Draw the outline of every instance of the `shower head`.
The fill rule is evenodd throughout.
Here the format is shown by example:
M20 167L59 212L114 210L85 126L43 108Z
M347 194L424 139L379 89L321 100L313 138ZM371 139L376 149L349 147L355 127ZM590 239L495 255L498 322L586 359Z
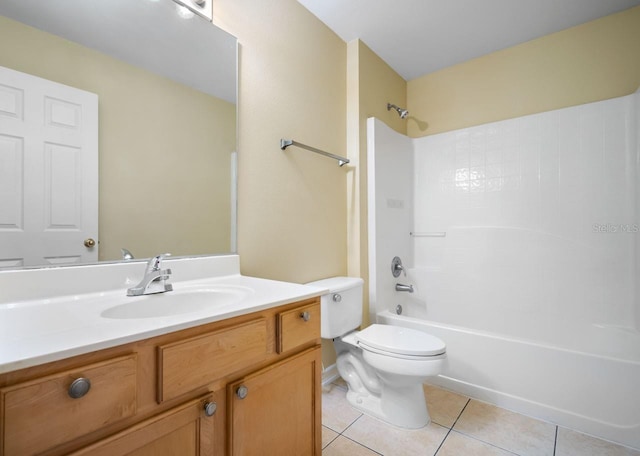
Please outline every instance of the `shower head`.
M399 107L393 104L389 103L387 105L387 110L391 110L392 109L396 111L399 114L400 118L405 119L409 113L408 110Z

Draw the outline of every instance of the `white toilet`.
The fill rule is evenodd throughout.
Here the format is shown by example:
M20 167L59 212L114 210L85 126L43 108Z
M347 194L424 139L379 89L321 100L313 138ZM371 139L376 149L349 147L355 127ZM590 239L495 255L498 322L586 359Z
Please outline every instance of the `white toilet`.
M366 413L396 426L414 429L423 427L430 422L422 385L427 377L437 375L442 371L446 358L446 346L442 340L420 331L397 326L374 324L361 331L355 330L362 324L362 294L363 280L359 278L335 277L310 283L308 285L329 289L329 293L321 296L321 338L333 339L336 350L338 372L348 385L347 399L352 406Z

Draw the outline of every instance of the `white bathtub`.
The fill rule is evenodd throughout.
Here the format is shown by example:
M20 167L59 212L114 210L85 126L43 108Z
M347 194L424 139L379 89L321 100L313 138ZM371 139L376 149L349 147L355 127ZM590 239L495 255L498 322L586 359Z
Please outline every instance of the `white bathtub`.
M626 359L609 355L586 353L559 345L500 333L477 330L429 321L424 308L417 301L404 303L402 316L386 310L377 314L378 322L418 329L441 338L447 345L448 365L443 374L431 381L448 389L518 412L640 450L640 363L636 358L640 343L640 335L627 333L616 328L598 327L589 328L601 343L608 333L613 339L609 345L628 343L631 351ZM517 333L511 328L511 334Z

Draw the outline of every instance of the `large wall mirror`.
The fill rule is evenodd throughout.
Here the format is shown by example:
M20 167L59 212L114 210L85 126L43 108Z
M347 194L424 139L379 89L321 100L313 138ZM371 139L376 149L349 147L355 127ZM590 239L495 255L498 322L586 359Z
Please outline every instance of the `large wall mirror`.
M236 217L236 147L237 41L234 37L170 0L0 0L0 66L95 94L98 100L98 176L97 233L88 235L95 238L96 244L83 247L96 252L98 261L122 261L124 248L137 259L167 252L179 256L235 252ZM9 167L19 162L19 155L0 141L0 175L13 176ZM72 254L67 261L44 261L36 265L13 260L7 253L0 260L0 268L78 263ZM5 186L0 181L0 205L11 205L11 192L29 194L29 189L14 190L5 178ZM16 233L16 228L4 223L0 206L0 251L3 231ZM45 241L33 239L27 242L32 250ZM5 251L17 243L5 241ZM3 119L0 105L0 122L8 122Z

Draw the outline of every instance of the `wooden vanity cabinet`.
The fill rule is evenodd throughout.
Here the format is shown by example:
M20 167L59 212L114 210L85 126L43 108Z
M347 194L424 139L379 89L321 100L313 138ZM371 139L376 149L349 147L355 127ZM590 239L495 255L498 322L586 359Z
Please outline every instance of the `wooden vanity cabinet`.
M318 297L99 351L0 375L0 456L40 454L53 455L219 455L288 454L297 456L321 454L321 385L320 312ZM79 379L80 397L72 398L71 385Z

